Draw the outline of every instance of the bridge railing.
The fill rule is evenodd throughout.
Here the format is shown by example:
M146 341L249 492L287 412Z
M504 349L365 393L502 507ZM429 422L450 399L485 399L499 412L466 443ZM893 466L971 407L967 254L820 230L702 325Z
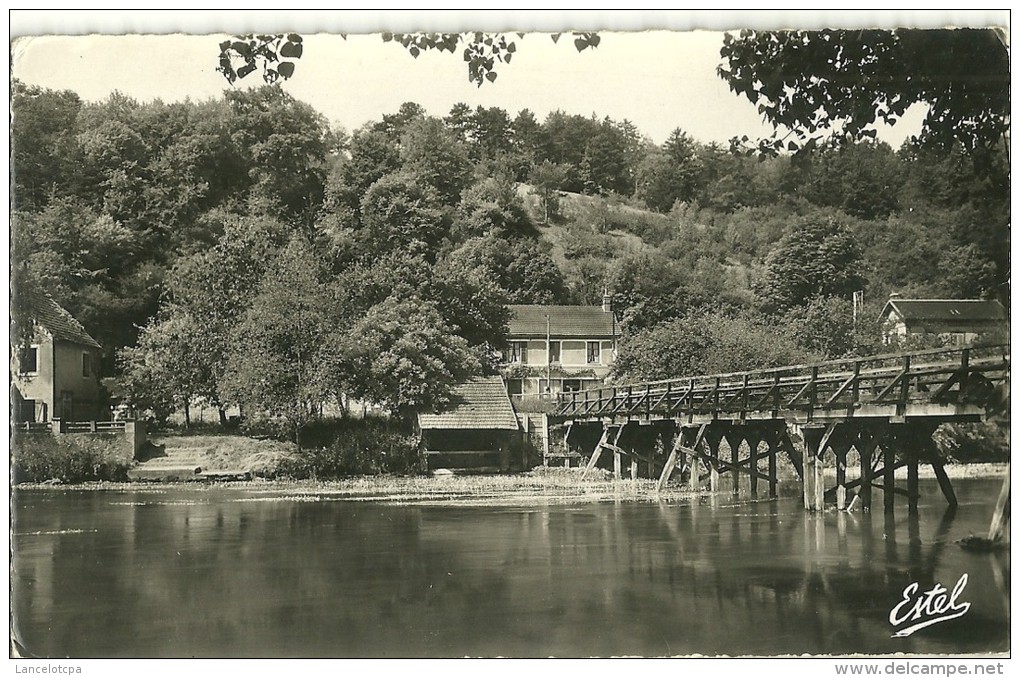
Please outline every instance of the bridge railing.
M1005 344L932 349L722 374L609 386L559 395L555 415L571 418L641 415L679 415L683 413L707 413L770 412L775 418L788 411L805 412L843 410L849 415L861 407L873 405L896 405L900 411L909 403L928 402L939 404L987 401L996 384L1009 377L1009 347Z

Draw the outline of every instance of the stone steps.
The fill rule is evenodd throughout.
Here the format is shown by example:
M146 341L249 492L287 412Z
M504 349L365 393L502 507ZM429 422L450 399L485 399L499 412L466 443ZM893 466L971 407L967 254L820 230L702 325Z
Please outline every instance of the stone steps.
M166 481L196 479L201 478L208 463L208 453L212 451L210 447L167 447L161 455L139 463L129 469L127 474L130 480L159 480Z

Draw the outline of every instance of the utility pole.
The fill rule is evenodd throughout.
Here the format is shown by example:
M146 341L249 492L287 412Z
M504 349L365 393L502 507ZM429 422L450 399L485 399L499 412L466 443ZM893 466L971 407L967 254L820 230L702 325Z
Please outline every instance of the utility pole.
M551 325L550 316L547 312L545 316L547 324L546 342L547 346L547 384L546 389L551 395L551 356L552 358L551 349Z

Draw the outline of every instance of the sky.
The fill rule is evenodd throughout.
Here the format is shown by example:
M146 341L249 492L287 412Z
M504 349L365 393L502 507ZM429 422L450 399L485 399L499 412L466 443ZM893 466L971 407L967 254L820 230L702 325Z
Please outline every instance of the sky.
M294 30L305 36L305 50L293 77L282 87L299 100L309 103L333 124L349 131L396 110L405 100L419 103L432 115L445 116L455 103L501 107L513 115L527 107L541 120L552 110L630 121L658 144L677 126L700 141L724 143L734 136L762 137L772 132L749 101L732 93L716 73L723 36L719 28L895 24L926 26L954 24L987 25L996 18L972 12L940 13L813 13L547 12L297 12L197 12L95 13L14 11L11 16L12 36L21 35L12 45L13 75L24 82L54 89L71 89L88 101L98 101L116 90L143 101L216 98L228 85L215 69L219 42L227 32ZM478 87L467 80L467 69L459 54L427 52L415 60L400 44L382 42L378 30L456 30L478 27L489 31L518 27L527 31L511 63L498 68L498 80ZM602 40L598 48L578 53L568 38L554 45L547 32L567 26L599 30ZM880 137L895 147L918 130L924 111L917 107L894 128L880 128ZM257 86L263 81L253 73L238 86ZM666 26L675 30L636 30ZM711 30L677 30L701 26Z

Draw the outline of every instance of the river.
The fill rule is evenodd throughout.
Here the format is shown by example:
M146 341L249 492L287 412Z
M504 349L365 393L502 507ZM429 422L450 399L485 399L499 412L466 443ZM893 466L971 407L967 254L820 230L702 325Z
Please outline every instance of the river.
M51 657L370 657L690 655L978 653L1009 651L1009 555L967 553L955 541L986 532L1000 482L997 478L954 481L961 505L949 514L936 485L922 480L920 513L911 517L903 505L891 518L880 512L806 514L795 497L740 503L725 494L676 503L611 502L504 506L338 500L328 495L299 496L269 489L162 487L111 490L14 490L13 633L27 655ZM951 589L964 573L969 578L960 599L971 604L965 615L895 639L887 616L911 581L927 591L936 581Z

